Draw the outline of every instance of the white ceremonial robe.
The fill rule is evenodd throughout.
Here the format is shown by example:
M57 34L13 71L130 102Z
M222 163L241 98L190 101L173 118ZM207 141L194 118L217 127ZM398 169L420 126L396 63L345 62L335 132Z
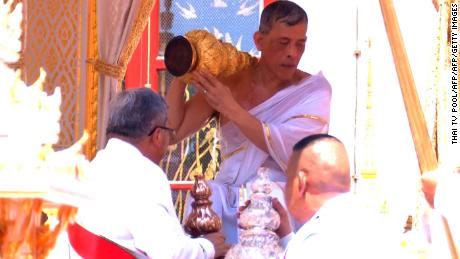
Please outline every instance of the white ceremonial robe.
M309 135L328 132L330 110L331 86L321 72L306 78L295 84L281 90L267 100L248 111L263 123L265 140L270 153L261 150L248 139L243 134L235 124L231 122L222 125L220 131L222 162L218 173L214 181L209 182L212 188L213 194L212 198L213 208L223 220L223 231L229 243L237 243L238 239L236 213L240 200L248 197L240 197L239 192L242 185L245 193L250 193L250 182L256 176L258 168L267 167L270 178L275 184L271 195L279 198L280 202L284 203L283 188L286 181L285 171L292 149L296 142ZM187 211L187 215L191 210L189 201Z
M106 148L98 153L91 163L88 181L97 192L95 201L80 208L77 217L77 222L90 231L103 236L133 251L146 254L150 258L168 258L214 258L214 248L211 242L202 238L192 239L185 234L179 221L173 204L170 187L166 176L160 167L142 155L139 150L130 144L121 140L112 138L108 142Z
M376 212L372 214L370 210L364 207L364 203L358 200L356 196L350 193L345 193L337 196L327 201L317 212L314 216L310 219L294 234L284 237L280 242L281 246L285 249L284 259L308 258L311 259L328 259L343 258L347 259L392 258L396 258L389 255L394 251L389 233L385 231L379 222L379 216Z

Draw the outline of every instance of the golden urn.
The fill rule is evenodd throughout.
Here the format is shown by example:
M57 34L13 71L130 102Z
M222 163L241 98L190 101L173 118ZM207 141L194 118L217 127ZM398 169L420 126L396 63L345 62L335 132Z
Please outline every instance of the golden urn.
M203 69L207 70L212 74L219 78L227 78L242 70L249 68L257 63L257 58L250 55L249 53L240 51L230 43L226 43L219 40L212 34L205 30L193 30L182 36L177 36L168 42L164 54L166 69L173 75L182 78L185 83L190 83L191 79L190 72Z

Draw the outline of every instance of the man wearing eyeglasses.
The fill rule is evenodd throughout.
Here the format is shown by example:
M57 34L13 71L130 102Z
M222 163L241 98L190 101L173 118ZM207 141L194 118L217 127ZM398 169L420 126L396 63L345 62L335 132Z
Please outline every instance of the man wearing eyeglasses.
M143 88L120 92L110 104L109 120L106 132L108 141L106 147L98 152L91 164L88 176L88 181L92 190L96 190L95 199L92 203L80 208L77 220L83 227L92 232L102 236L140 255L150 258L212 258L224 255L228 248L222 233L213 233L200 238L193 239L185 235L177 217L172 200L170 188L166 175L158 165L168 147L174 131L166 126L167 118L167 108L163 99L150 89Z

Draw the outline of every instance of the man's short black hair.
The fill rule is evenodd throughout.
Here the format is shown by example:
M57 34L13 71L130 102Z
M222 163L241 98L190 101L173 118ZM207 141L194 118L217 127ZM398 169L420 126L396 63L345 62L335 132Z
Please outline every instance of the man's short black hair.
M266 6L262 12L260 22L259 28L259 32L266 34L270 32L272 28L274 23L279 21L284 23L289 26L293 26L303 22L308 25L308 17L305 11L300 6L293 2L287 1L276 1Z
M295 144L293 148L293 151L301 151L307 147L312 145L317 142L325 140L330 140L335 141L339 143L343 143L340 140L333 136L326 134L315 134L306 137L302 139Z

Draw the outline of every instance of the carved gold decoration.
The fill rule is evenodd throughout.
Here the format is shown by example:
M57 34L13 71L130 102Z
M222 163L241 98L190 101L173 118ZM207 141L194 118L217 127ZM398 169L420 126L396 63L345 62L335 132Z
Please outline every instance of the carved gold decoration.
M123 67L119 65L114 65L106 63L98 59L94 60L95 59L88 59L88 63L93 65L96 71L100 73L101 74L107 75L115 78L120 81L124 78L125 72Z
M190 71L206 69L212 74L220 78L227 78L233 75L237 72L246 69L251 66L254 66L257 62L257 58L251 56L250 53L238 51L232 44L219 41L214 35L205 30L193 30L185 34L185 40L179 36L172 39L166 48L165 53L165 63L167 68L173 75L180 76L185 82L189 83L191 79ZM182 60L185 55L190 59L189 66L185 69L176 67L185 61ZM183 69L186 74L181 73Z
M86 111L84 121L85 119L85 130L89 133L89 138L86 146L84 152L88 159L92 159L96 155L97 149L97 124L98 102L98 75L96 69L91 64L87 63L86 84ZM88 18L87 33L88 37L87 48L87 57L94 60L98 58L97 31L97 23L96 0L88 0Z

